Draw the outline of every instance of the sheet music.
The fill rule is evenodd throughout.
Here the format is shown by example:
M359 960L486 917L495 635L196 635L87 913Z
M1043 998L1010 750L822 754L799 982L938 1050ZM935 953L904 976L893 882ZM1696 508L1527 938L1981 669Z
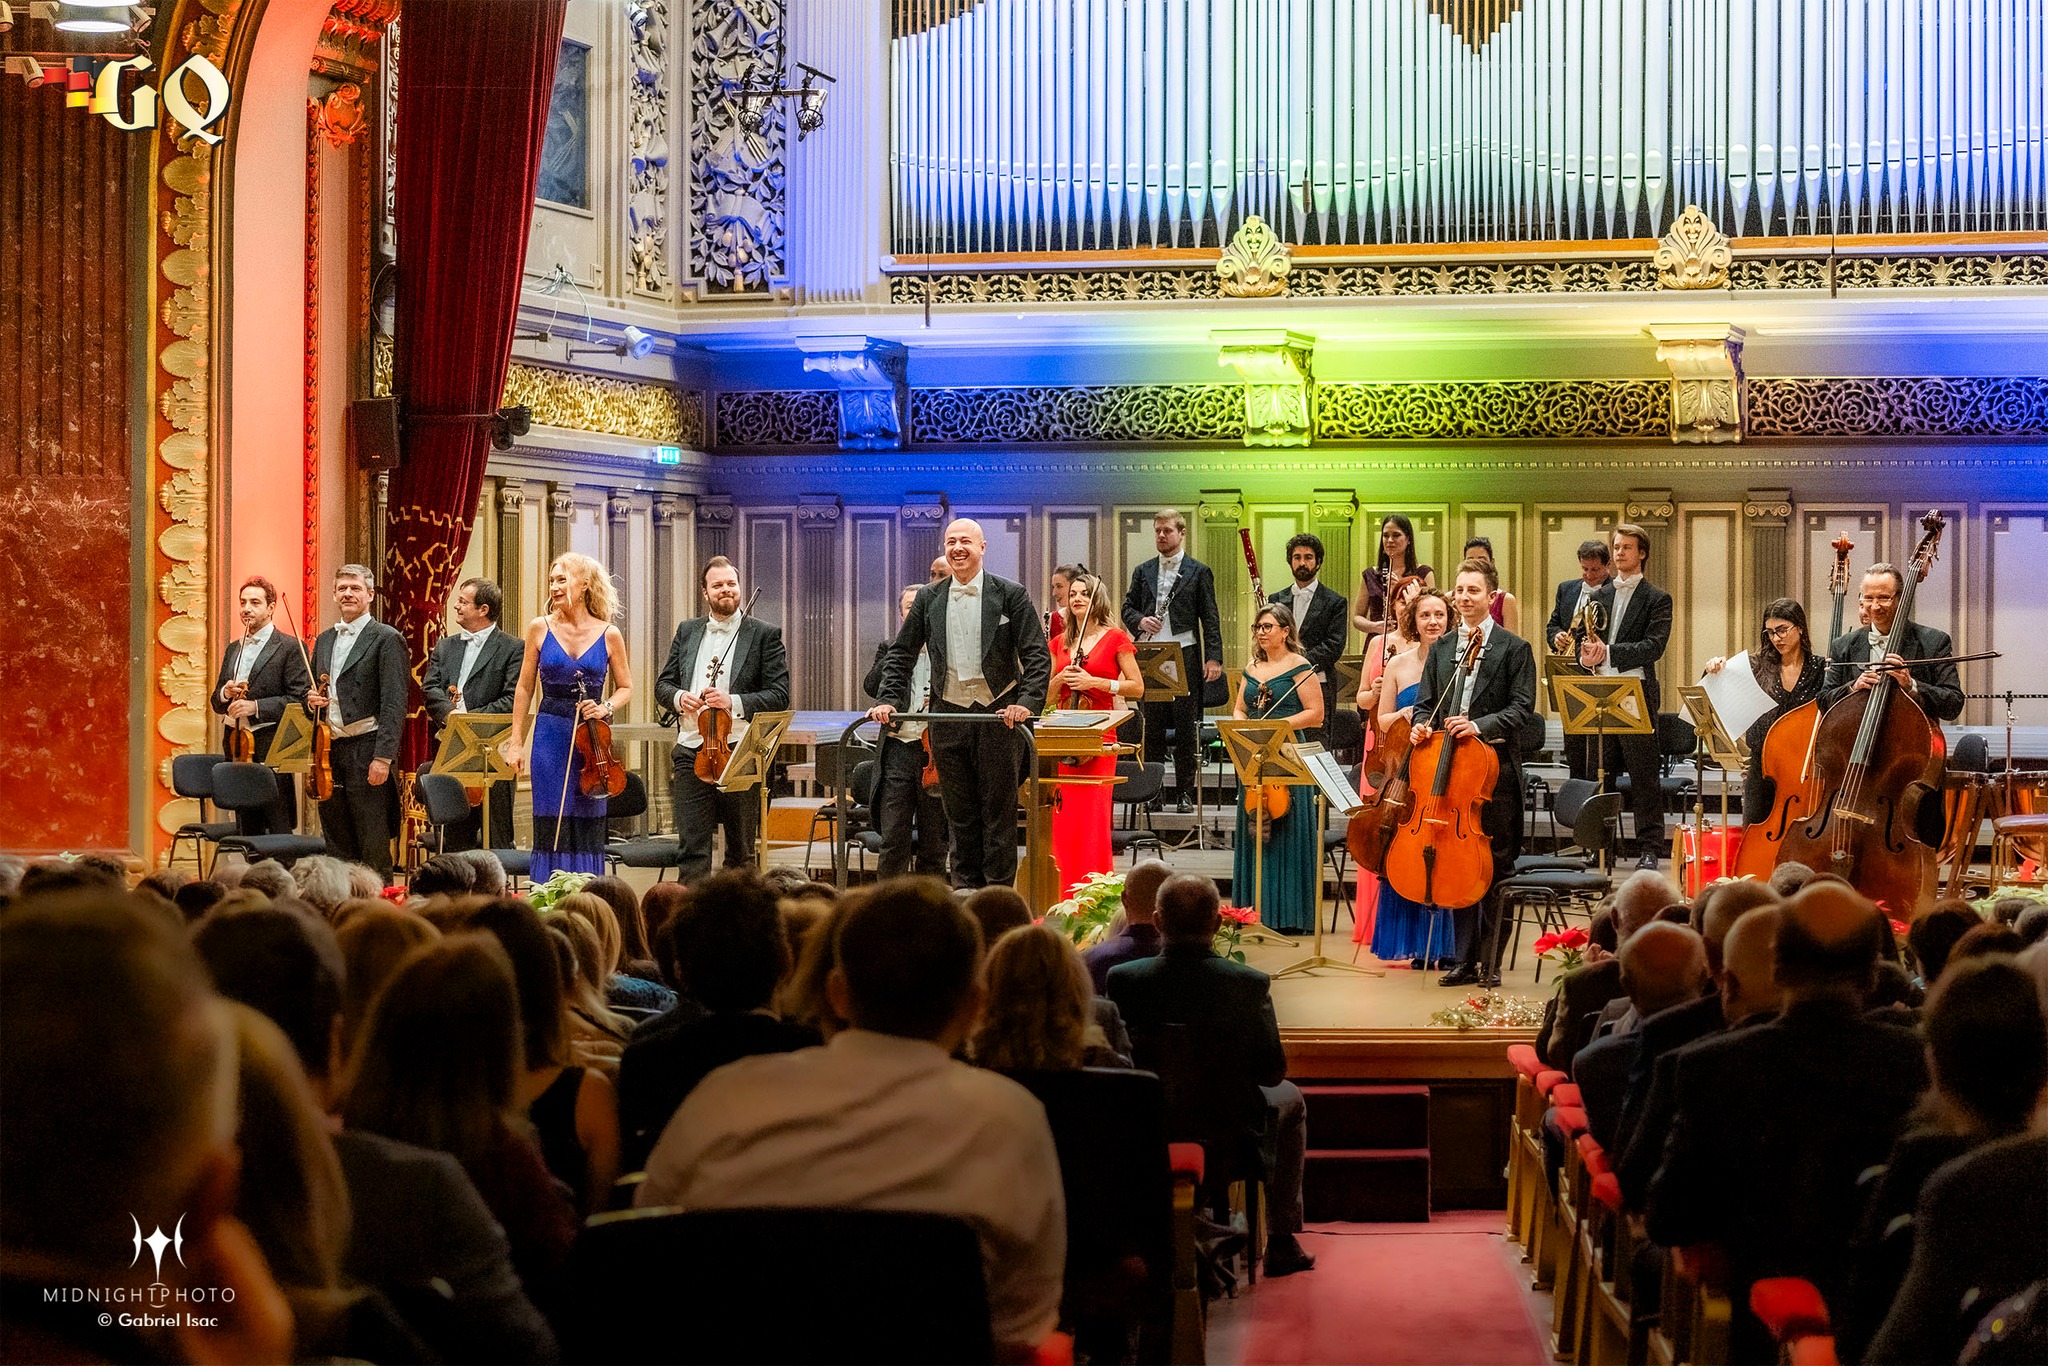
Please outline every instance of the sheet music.
M1759 719L1778 705L1756 681L1751 665L1749 652L1745 650L1729 658L1719 672L1703 675L1700 684L1731 737L1741 736Z

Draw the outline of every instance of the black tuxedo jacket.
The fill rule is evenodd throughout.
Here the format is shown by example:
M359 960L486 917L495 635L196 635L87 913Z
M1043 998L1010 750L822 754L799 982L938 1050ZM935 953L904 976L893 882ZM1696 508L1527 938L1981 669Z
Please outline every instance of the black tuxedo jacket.
M1947 663L1914 666L1907 670L1918 686L1916 701L1927 714L1939 720L1952 721L1960 715L1964 701L1957 664ZM1859 672L1842 666L1868 659L1868 630L1860 627L1835 640L1829 651L1830 665L1820 702L1823 713L1847 695ZM1948 634L1908 621L1898 653L1907 660L1943 658L1955 653Z
M1348 599L1319 581L1304 617L1297 620L1297 631L1301 641L1302 653L1314 666L1326 685L1332 681L1334 665L1343 652L1351 625ZM1292 583L1269 597L1267 602L1293 609L1293 587Z
M330 695L339 701L344 725L371 714L377 718L373 758L396 762L408 701L409 669L404 638L395 628L366 616L360 638L354 644L339 678L330 677ZM315 675L331 675L329 664L335 647L335 628L330 627L318 637L312 654Z
M1649 712L1653 714L1660 710L1661 693L1655 665L1667 648L1672 628L1673 602L1670 594L1645 579L1634 589L1625 616L1618 622L1612 622L1604 637L1608 647L1608 663L1617 671L1643 668L1643 685ZM1611 617L1616 588L1613 579L1604 588Z
M790 674L786 651L780 629L750 615L741 615L731 650L724 661L717 687L735 698L745 719L761 712L782 711L790 706ZM699 616L679 623L665 664L656 682L657 713L666 725L675 713L677 694L694 684L693 672L709 617Z
M464 710L473 713L510 713L523 661L523 642L519 639L495 627L480 649L477 661L463 690ZM457 683L467 642L459 635L448 635L435 644L421 689L434 733L438 736L455 706L448 690Z
M1555 605L1545 628L1544 639L1546 645L1560 633L1570 631L1583 586L1583 577L1563 581L1557 587ZM1611 614L1613 599L1613 583L1611 578L1593 593L1593 600L1602 602Z
M248 679L248 695L259 707L252 723L259 726L274 725L281 717L287 704L302 700L310 685L300 644L296 638L276 629L256 660ZM217 714L226 714L228 703L222 696L222 690L235 674L241 643L238 639L226 647L209 701L211 709Z
M1518 735L1536 709L1536 670L1531 645L1496 622L1480 661L1468 713L1484 739L1501 747L1505 782L1510 765L1519 767ZM1458 631L1452 628L1433 645L1426 661L1413 715L1425 719L1435 710L1439 696L1454 693L1435 723L1440 727L1454 711L1459 666Z
M1173 1137L1227 1137L1263 1127L1266 1105L1259 1087L1276 1085L1285 1076L1286 1062L1270 994L1270 979L1262 972L1217 956L1204 944L1167 944L1157 956L1111 967L1107 979L1107 995L1120 1011L1131 1036L1139 1068L1154 1068L1159 1064L1151 1054L1161 1026L1180 1025L1189 1029L1192 1050L1204 1063L1206 1081L1213 1087L1192 1104L1199 1133Z
M1035 714L1043 709L1050 679L1051 659L1043 624L1023 586L984 571L981 608L982 671L997 707L1020 705ZM954 580L950 575L921 589L889 650L882 680L881 701L899 710L908 710L908 684L918 651L924 649L931 661L932 694L935 701L942 696L947 674L947 617Z
M1184 553L1168 604L1164 634L1194 631L1199 660L1222 663L1220 614L1212 569ZM1155 555L1135 568L1120 613L1125 628L1135 641L1140 638L1140 621L1156 611L1160 562ZM1186 661L1193 670L1195 660Z

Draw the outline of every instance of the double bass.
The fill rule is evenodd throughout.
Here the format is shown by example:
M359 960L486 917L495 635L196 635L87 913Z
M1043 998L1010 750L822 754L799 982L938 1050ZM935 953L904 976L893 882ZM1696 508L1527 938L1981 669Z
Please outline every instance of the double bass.
M1417 794L1407 816L1394 834L1385 855L1383 874L1399 894L1424 905L1467 907L1481 902L1493 882L1492 844L1482 826L1482 813L1499 779L1499 758L1492 746L1476 736L1457 738L1439 729L1411 749L1408 764L1411 785L1421 771L1432 774L1428 789ZM1475 632L1456 673L1465 678L1477 669L1485 637Z
M1813 734L1810 769L1817 798L1808 817L1784 822L1775 861L1795 860L1840 876L1893 916L1909 918L1933 885L1935 852L1917 833L1921 802L1941 799L1946 746L1940 730L1910 695L1902 694L1894 673L1879 669L1870 688L1845 694L1824 716ZM1917 587L1934 564L1945 522L1932 510L1921 519L1922 536L1907 569L1882 654L1899 654L1911 620ZM1766 763L1777 729L1766 743Z
M1739 877L1765 878L1781 859L1780 849L1790 828L1813 817L1821 798L1812 764L1814 738L1821 717L1818 700L1807 702L1785 714L1767 732L1760 761L1761 774L1772 784L1772 803L1767 817L1745 831L1733 867ZM1829 645L1841 635L1849 575L1848 561L1855 544L1844 534L1830 544L1835 556L1828 583L1833 603Z

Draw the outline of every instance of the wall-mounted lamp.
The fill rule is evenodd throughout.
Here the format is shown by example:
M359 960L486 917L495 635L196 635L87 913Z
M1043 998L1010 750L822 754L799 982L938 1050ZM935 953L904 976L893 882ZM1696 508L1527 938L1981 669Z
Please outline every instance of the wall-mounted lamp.
M624 328L623 338L612 346L602 347L569 348L566 354L570 357L587 354L610 355L633 359L643 359L653 352L657 339L652 335L634 326Z
M14 25L14 13L12 5L0 0L0 34L10 32Z
M830 86L836 83L836 78L798 61L795 65L806 75L798 88L780 88L781 76L779 72L772 87L759 89L742 86L730 94L737 103L736 123L745 131L758 134L765 125L768 106L776 98L790 98L797 101L796 121L799 141L823 127L825 105Z

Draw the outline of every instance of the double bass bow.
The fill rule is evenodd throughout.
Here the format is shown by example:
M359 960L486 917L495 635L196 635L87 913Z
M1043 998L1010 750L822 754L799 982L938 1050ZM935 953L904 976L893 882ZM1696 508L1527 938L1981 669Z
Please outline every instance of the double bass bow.
M1432 770L1432 778L1392 837L1384 859L1383 874L1399 893L1420 904L1459 908L1479 903L1493 884L1492 844L1482 827L1481 814L1499 779L1499 758L1490 745L1475 736L1461 739L1438 729L1411 749L1408 766L1411 777L1419 769ZM1483 650L1484 634L1474 631L1446 697L1476 670Z
M1847 693L1822 717L1812 736L1809 766L1815 799L1809 817L1784 820L1775 860L1796 860L1841 877L1894 916L1910 918L1933 882L1935 850L1919 837L1921 803L1940 800L1946 747L1939 727L1909 695L1902 694L1893 670L1875 670L1870 688ZM1880 657L1899 654L1911 621L1917 587L1934 565L1945 521L1932 510L1920 520L1922 535L1906 571ZM1766 743L1767 764L1777 728Z

